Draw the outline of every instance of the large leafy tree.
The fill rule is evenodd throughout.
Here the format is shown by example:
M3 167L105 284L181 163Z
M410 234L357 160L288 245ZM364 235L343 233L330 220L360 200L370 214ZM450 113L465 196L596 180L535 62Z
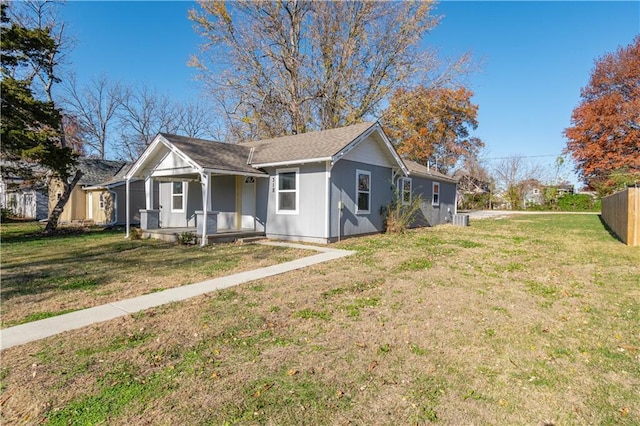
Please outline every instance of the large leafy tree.
M2 78L0 82L1 102L1 135L2 143L0 152L3 162L3 172L6 177L29 176L32 169L28 164L38 164L43 166L65 182L65 188L58 214L52 214L45 230L52 231L57 225L57 219L71 191L81 176L79 172L74 173L73 167L75 163L76 155L70 147L65 146L61 130L61 114L50 99L39 99L34 95L33 80L37 74L33 69L43 69L50 66L50 58L54 56L58 45L52 37L50 28L27 28L12 20L7 13L7 4L1 4L1 13L0 41L2 50L1 63Z
M470 131L478 126L477 116L478 106L471 102L472 91L462 87L458 88L441 87L433 88L419 86L412 90L400 89L396 91L383 115L383 122L388 135L395 141L398 152L407 158L425 165L429 162L437 164L438 170L446 174L462 160L475 158L484 144L479 138L471 136Z
M631 44L606 55L596 61L588 85L581 90L581 103L572 111L571 126L563 131L567 139L566 152L571 154L576 164L576 168L586 184L605 193L614 190L617 184L640 179L640 35Z
M434 73L439 68L434 53L424 50L420 45L423 36L439 22L431 13L435 2L410 0L401 2L356 1L318 1L296 0L272 2L240 1L231 2L217 1L201 1L199 10L192 10L190 16L206 41L201 54L191 62L202 71L202 78L221 107L229 130L235 139L257 138L304 132L309 130L330 128L355 123L379 112L380 104L403 82L414 79L433 84L451 78L465 61L466 57L446 67L446 72Z

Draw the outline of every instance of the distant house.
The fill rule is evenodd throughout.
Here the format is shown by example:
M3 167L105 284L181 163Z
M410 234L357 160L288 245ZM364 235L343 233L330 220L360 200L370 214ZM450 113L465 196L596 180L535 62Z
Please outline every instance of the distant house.
M384 231L384 209L398 194L408 201L417 194L423 196L421 225L434 225L450 222L456 208L456 181L418 164L402 161L377 122L369 122L341 128L238 144L229 144L160 133L125 175L128 181L140 180L145 182L146 204L141 213L141 228L150 234L159 229L193 229L202 237L228 232L256 232L275 239L328 243L344 237Z
M559 198L561 198L566 195L574 195L574 186L567 182L563 182L557 185L545 185L534 179L523 182L522 184L524 188L524 208L532 206L548 204L557 204Z
M59 219L59 223L74 223L108 225L123 224L127 222L125 216L126 212L125 181L124 176L130 164L120 161L113 161L97 159L80 158L77 166L84 174L72 192L68 201ZM63 188L62 182L58 179L53 179L49 186L49 211L51 211L62 194ZM138 209L144 206L144 186L142 182L132 182L131 187L131 201ZM137 210L128 220L132 223L139 223L139 214Z
M47 189L47 181L48 177L46 171L40 167L35 165L30 167L33 177L29 179L7 171L13 167L9 164L3 163L2 166L4 170L0 179L0 207L11 211L11 214L19 218L39 220L46 219L48 215L47 202L48 198Z
M545 186L539 181L535 179L529 179L524 181L520 184L522 188L523 198L523 206L524 208L535 205L540 205L544 204L545 198Z
M557 193L558 197L561 197L565 195L572 195L576 192L575 191L574 185L568 182L563 182L558 185L554 187L557 189Z

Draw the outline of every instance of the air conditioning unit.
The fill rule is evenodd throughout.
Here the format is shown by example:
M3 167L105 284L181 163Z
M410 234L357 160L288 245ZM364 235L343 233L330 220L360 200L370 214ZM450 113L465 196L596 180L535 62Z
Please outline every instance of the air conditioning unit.
M467 214L456 214L454 215L453 216L453 225L460 226L469 226L469 215Z

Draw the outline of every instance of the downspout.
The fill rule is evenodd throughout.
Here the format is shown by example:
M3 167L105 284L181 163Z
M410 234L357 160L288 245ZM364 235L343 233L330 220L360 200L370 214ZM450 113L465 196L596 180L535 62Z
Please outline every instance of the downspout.
M635 220L634 233L634 245L639 245L640 243L638 236L638 231L640 227L640 187L636 182L635 189L635 211L635 215L634 222Z
M107 224L109 225L107 226L113 226L117 224L118 212L117 194L116 192L111 190L107 187L105 187L106 190L111 194L112 194L113 199L114 213L113 220Z
M130 178L127 178L126 181L126 233L125 238L129 238L130 236Z
M329 243L331 236L331 226L330 228L331 220L331 171L333 166L333 162L326 162L326 188L325 201L326 205L325 209L327 217L325 223L325 230L326 242Z
M455 183L454 190L455 195L454 202L454 215L457 215L457 211L458 195L458 191L457 193L458 187L458 185L459 184Z

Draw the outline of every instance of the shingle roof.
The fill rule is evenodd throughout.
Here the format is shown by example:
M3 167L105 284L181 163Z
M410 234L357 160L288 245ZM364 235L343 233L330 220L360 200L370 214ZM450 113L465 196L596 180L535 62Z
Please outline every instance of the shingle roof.
M218 142L163 133L160 133L163 137L199 165L206 169L222 170L234 172L243 172L252 174L261 173L260 171L250 166L247 161L252 147L244 145Z
M428 169L427 167L423 165L411 160L403 159L403 161L407 167L411 175L416 175L442 181L457 182L457 179L454 178L433 170Z
M340 128L287 136L250 142L241 143L240 146L255 148L251 161L252 164L262 164L292 162L318 158L328 158L336 154L351 142L375 124L373 121Z
M85 186L95 185L112 179L122 168L127 163L123 161L115 161L87 158L80 158L76 167L82 171L83 175L77 184Z

